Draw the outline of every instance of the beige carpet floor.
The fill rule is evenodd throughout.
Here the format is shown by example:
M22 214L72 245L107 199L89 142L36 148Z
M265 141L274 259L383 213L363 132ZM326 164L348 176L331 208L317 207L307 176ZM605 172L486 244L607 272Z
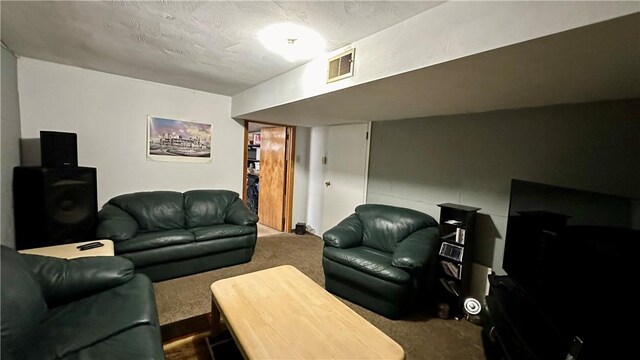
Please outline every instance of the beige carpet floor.
M324 286L324 277L321 263L322 239L314 235L280 234L258 238L255 254L251 262L171 280L164 281L154 284L160 320L161 324L168 324L210 312L211 303L210 284L216 280L281 265L289 264L294 266L319 284ZM481 339L481 327L465 320L446 320L434 317L431 311L424 310L416 312L401 320L390 320L352 303L342 299L344 303L396 341L404 348L408 359L469 360L485 359Z

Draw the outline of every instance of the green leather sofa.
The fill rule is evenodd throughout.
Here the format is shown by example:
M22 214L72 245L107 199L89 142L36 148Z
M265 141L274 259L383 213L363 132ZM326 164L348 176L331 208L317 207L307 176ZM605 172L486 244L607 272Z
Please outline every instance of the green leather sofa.
M97 238L114 240L115 253L134 262L136 272L144 273L153 281L160 281L250 261L253 255L257 237L257 215L249 210L237 193L226 190L193 190L182 193L171 191L154 191L125 194L110 199L98 213Z
M95 359L164 359L161 337L153 286L146 276L133 273L133 263L121 257L89 257L70 260L34 255L23 255L10 248L1 246L1 355L3 360Z
M355 212L323 234L324 245L323 252L323 267L325 278L325 286L328 291L391 319L400 318L428 295L433 283L437 253L440 241L437 221L428 215L414 210L386 205L366 204L356 207Z

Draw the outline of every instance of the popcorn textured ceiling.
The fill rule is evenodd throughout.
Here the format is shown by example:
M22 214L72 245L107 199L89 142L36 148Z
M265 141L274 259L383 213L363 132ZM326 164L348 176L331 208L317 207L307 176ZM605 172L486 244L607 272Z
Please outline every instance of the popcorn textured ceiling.
M280 22L291 22L314 29L324 37L330 51L345 46L438 5L443 2L419 1L155 1L102 1L98 2L74 1L69 2L47 1L2 1L1 39L17 55L146 80L226 95L233 95L301 65L305 61L289 62L264 48L258 41L257 32L265 26Z

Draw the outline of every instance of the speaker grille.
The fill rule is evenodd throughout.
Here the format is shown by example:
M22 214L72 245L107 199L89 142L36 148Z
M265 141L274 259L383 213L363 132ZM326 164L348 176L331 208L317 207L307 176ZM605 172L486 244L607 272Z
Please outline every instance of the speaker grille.
M61 181L52 185L50 193L46 202L48 205L46 210L50 215L53 220L65 225L72 225L84 221L91 216L92 208L94 204L92 200L92 190L89 183L80 181Z

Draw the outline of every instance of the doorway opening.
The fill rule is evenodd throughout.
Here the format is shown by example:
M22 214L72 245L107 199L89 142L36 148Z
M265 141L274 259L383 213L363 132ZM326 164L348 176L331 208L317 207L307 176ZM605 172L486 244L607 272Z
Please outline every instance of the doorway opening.
M245 120L245 141L243 188L243 198L251 210L259 216L259 224L281 232L290 232L292 228L293 182L294 169L295 127L283 125L250 121Z

